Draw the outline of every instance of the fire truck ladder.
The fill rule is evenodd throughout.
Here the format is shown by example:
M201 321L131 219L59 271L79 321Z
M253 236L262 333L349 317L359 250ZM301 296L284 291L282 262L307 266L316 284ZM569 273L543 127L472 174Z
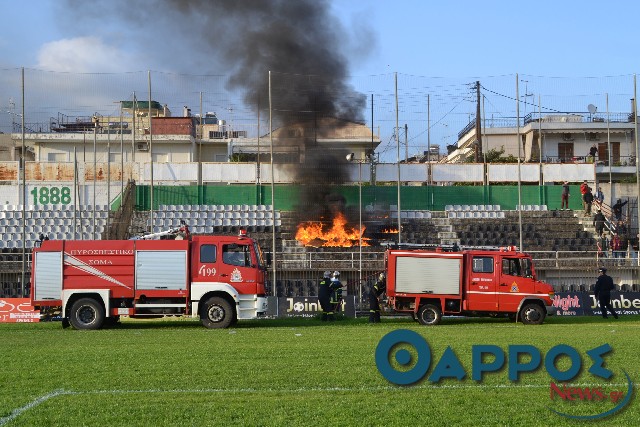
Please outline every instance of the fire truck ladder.
M143 236L136 236L130 240L148 240L161 239L162 237L169 236L174 237L175 241L176 240L188 239L189 235L190 235L189 228L185 221L181 219L180 223L180 227L172 228L160 232L142 235Z
M455 244L418 244L402 243L400 244L394 244L386 246L389 249L407 249L428 250L446 252L457 252L465 250L474 250L497 251L516 251L518 247L512 246L463 246Z

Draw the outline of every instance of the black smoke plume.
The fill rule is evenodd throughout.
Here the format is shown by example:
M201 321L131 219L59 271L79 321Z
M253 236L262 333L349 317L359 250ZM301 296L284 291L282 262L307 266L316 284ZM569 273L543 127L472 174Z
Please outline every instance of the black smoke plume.
M342 122L362 122L366 104L366 96L354 90L348 81L350 52L345 51L345 46L351 46L350 33L336 16L332 15L330 2L325 0L166 0L110 1L96 9L96 4L82 0L67 0L68 12L75 11L74 16L108 25L110 16L127 24L127 28L139 36L126 39L128 43L139 42L141 49L167 58L171 67L182 60L208 71L214 70L229 76L228 89L241 91L247 106L267 111L269 96L269 71L271 76L272 109L275 129L298 123L305 131L292 137L304 142L297 178L308 189L300 202L308 208L324 204L332 185L344 182L345 152L331 154L317 143L318 135L317 124L324 118L335 118ZM364 46L371 45L373 37L354 44Z

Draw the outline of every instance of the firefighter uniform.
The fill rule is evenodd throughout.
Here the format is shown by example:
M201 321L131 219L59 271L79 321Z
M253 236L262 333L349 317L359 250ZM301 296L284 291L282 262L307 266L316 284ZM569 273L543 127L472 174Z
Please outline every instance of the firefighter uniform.
M598 299L602 315L603 318L607 318L607 309L617 320L618 316L611 304L611 291L615 289L612 278L606 274L607 269L603 267L599 269L600 275L596 283L594 290L595 297Z
M329 315L329 320L334 320L334 313L339 312L340 310L340 305L342 301L342 290L343 286L340 280L340 271L334 271L331 280L331 284L330 288L331 290L331 294L330 303L333 311Z
M319 283L318 292L318 297L320 305L322 309L322 314L321 321L327 321L330 313L333 317L332 308L330 303L331 299L331 271L325 271L322 278Z
M380 308L379 297L385 292L386 288L386 278L384 274L385 273L381 273L378 279L370 291L369 296L370 314L369 319L369 323L380 323Z

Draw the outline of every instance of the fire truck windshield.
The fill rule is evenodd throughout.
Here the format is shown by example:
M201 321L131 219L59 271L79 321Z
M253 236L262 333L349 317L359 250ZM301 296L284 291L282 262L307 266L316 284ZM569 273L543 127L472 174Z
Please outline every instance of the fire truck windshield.
M525 277L529 278L533 278L532 268L532 264L530 259L526 258L503 258L502 263L502 273L506 275Z

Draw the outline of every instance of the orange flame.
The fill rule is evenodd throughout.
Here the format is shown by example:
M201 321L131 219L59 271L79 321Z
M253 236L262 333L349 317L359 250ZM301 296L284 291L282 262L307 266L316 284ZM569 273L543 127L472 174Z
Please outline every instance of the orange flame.
M312 221L301 223L298 227L295 238L304 245L335 247L347 247L358 246L361 238L363 246L370 246L367 242L370 239L361 237L366 229L363 225L361 229L352 227L347 225L347 220L342 213L338 213L333 219L332 227L326 231L323 230L323 223Z
M398 234L398 229L394 228L389 228L381 230L381 233L392 234Z

